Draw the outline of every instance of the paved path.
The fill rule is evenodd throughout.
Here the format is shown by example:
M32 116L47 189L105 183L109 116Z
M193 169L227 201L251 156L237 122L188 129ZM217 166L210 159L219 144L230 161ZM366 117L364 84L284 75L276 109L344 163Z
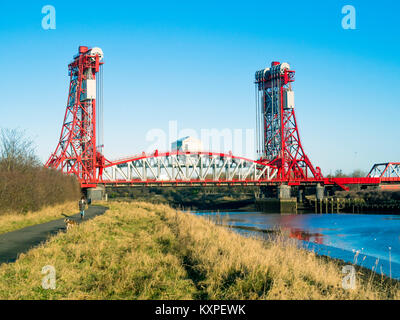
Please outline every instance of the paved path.
M0 234L0 263L7 263L15 261L20 253L23 253L45 241L52 235L56 234L61 230L65 230L66 228L64 221L65 217L45 223L31 226L11 232ZM80 214L71 215L70 217L79 223L80 223L95 217L95 216L103 214L108 208L101 206L90 206L85 212L85 220L80 220Z

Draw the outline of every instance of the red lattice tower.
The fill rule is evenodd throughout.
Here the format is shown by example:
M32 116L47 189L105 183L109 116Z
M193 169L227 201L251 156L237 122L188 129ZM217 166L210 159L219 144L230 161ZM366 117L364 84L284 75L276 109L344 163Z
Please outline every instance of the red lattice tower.
M257 142L260 159L278 168L278 173L277 178L282 181L293 181L306 180L309 178L321 179L322 175L319 167L314 168L304 151L301 142L296 121L294 105L294 92L292 91L291 84L294 80L295 71L291 70L289 64L276 62L272 62L271 67L256 72L255 77L257 100L257 136L259 138L262 130L262 138Z
M82 187L91 187L96 185L102 175L102 170L104 166L104 158L102 154L102 145L96 144L96 132L102 132L102 128L98 128L102 120L100 116L102 112L102 78L96 76L101 70L103 54L101 48L94 48L90 49L84 46L80 46L78 55L74 56L74 60L68 67L70 78L69 95L60 137L58 144L54 152L47 161L45 166L59 169L68 174L75 174L81 183ZM99 106L96 106L96 97L99 96ZM101 111L96 115L96 108Z

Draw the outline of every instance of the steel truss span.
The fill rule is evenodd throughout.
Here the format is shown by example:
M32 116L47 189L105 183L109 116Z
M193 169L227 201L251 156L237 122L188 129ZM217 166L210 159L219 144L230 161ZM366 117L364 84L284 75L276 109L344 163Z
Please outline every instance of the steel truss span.
M390 179L400 179L400 163L398 162L389 162L387 163L382 163L374 164L372 168L368 174L368 177L376 177L389 180L390 182Z
M171 185L175 186L180 185L202 186L207 185L258 185L263 182L272 181L276 176L277 172L277 168L261 162L240 157L229 154L206 152L172 152L158 153L157 151L151 154L144 154L111 162L107 161L103 171L103 177L101 183L115 185Z

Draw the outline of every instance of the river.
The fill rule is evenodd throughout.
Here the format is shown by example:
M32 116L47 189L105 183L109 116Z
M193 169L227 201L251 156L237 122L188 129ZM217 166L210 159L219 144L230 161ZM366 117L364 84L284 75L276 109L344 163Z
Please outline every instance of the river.
M300 245L319 254L341 259L347 262L357 264L375 271L379 274L382 273L395 279L400 279L400 215L376 214L311 214L293 215L265 214L258 212L225 211L227 212L192 211L195 215L209 216L213 219L223 219L223 223L232 227L236 231L245 235L254 235L265 237L270 231L281 229L288 237L296 239Z

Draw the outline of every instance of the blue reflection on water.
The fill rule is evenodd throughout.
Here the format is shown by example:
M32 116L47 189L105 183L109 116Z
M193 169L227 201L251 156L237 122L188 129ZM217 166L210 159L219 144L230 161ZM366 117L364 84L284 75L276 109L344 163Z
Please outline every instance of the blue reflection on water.
M319 254L341 259L348 262L357 264L387 275L391 273L393 278L400 279L400 216L395 215L377 214L314 214L294 215L264 214L256 212L199 212L192 212L197 215L215 216L219 215L224 218L224 223L234 227L238 233L264 236L266 231L280 229L291 238L297 239L302 246Z

